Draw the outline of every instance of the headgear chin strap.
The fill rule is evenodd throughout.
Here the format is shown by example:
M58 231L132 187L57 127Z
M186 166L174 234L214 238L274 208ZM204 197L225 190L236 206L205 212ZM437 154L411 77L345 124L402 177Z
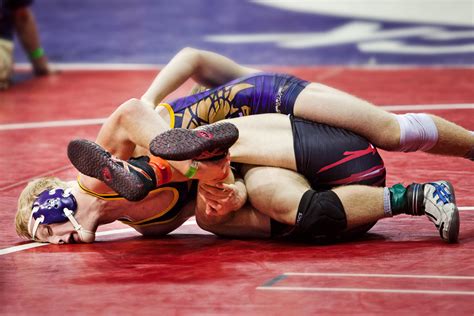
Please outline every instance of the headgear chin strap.
M34 241L39 224L46 224L61 223L69 220L72 224L75 230L77 231L82 242L87 243L93 242L95 238L95 233L84 229L77 221L74 217L74 215L77 209L77 202L70 189L54 189L43 191L34 202L32 208L32 212L29 220L28 227L29 232ZM31 225L34 220L33 228Z

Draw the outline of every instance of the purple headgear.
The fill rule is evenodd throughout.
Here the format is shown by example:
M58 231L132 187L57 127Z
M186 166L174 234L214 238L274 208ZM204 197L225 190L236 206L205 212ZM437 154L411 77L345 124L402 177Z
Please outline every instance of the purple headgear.
M40 224L48 224L64 222L68 220L67 216L64 211L66 209L70 210L74 215L77 208L77 203L75 197L71 193L70 189L65 190L61 189L53 189L49 190L43 191L34 202L32 208L32 216L34 220L38 220L39 218L44 217Z
M65 190L57 188L55 189L47 190L43 191L33 203L31 216L29 222L28 229L34 241L39 224L46 224L61 223L68 220L72 223L74 228L79 234L80 239L84 242L92 242L95 238L95 233L84 229L81 226L74 217L74 215L77 209L77 202L70 188ZM33 228L31 225L34 220Z

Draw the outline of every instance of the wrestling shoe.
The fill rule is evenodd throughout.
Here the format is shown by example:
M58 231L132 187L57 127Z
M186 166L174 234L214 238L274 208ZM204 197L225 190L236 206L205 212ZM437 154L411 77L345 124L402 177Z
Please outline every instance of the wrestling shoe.
M153 155L169 160L181 161L191 159L198 160L219 159L224 157L227 153L229 148L237 141L239 134L237 127L230 123L226 122L202 126L192 130L179 128L169 130L155 137L150 143L150 150Z
M67 154L70 161L79 172L102 181L109 187L129 201L139 201L146 197L148 193L156 187L156 178L154 170L148 164L149 158L144 156L137 158L132 158L126 161L115 158L108 152L96 143L82 139L79 139L69 142Z
M424 184L413 184L419 187L415 190L419 192L418 194L413 194L413 197L423 199L423 210L425 214L429 219L438 228L441 238L448 243L454 243L458 241L460 225L460 221L458 209L455 203L455 194L454 189L450 182L446 181L438 181ZM422 198L419 193L422 193Z

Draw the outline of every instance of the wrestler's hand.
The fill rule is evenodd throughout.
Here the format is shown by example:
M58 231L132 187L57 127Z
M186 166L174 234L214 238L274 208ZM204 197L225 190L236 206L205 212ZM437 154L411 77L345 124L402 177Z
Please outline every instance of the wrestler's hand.
M49 66L46 56L36 59L32 60L32 65L34 73L37 76L46 76L54 73L54 72Z
M226 178L229 174L230 170L230 155L228 155L224 158L219 160L213 161L209 160L203 161L199 161L197 167L198 168L196 174L191 178L197 179L203 182L210 183L214 183L219 182Z
M211 216L223 216L233 211L240 209L245 203L247 199L247 193L246 188L242 180L238 180L232 184L228 184L220 182L216 183L200 183L198 194L206 204L206 215Z

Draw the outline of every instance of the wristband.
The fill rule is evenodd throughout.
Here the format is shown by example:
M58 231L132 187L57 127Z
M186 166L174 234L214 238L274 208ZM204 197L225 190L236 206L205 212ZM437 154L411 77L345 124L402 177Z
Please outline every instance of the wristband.
M192 160L192 162L189 168L185 174L183 175L186 176L188 178L192 178L197 173L198 169L198 164L199 162L195 160Z
M35 60L40 58L44 56L45 54L44 49L40 47L30 52L30 54L29 55L32 60Z

